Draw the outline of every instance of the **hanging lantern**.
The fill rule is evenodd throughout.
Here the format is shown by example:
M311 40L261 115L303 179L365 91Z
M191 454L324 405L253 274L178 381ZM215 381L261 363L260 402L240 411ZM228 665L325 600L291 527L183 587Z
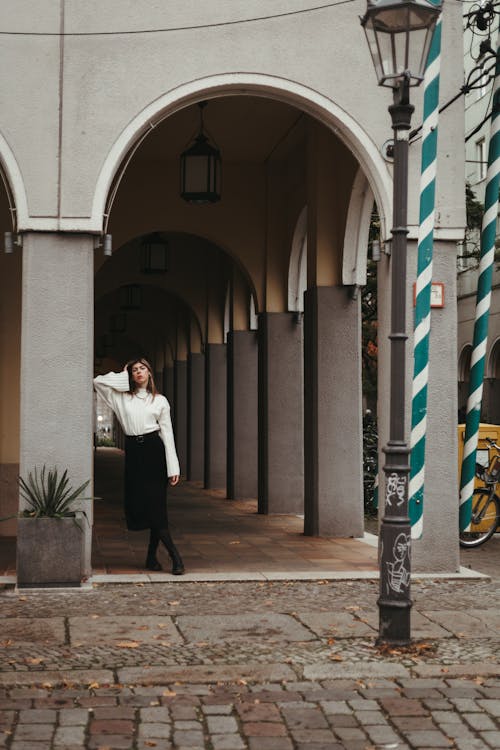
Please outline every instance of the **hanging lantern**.
M200 110L200 131L194 142L181 154L180 161L181 197L188 202L198 204L215 203L221 199L221 155L219 150L216 146L211 144L209 139L204 130L203 111L207 102L200 102L198 106Z
M142 290L140 285L136 284L130 284L120 288L120 308L123 310L139 310L142 306Z
M141 269L143 273L165 273L168 271L169 249L168 242L163 239L159 233L155 232L145 237L141 249Z
M110 316L109 326L111 333L115 333L120 334L125 332L127 326L126 313L115 313Z

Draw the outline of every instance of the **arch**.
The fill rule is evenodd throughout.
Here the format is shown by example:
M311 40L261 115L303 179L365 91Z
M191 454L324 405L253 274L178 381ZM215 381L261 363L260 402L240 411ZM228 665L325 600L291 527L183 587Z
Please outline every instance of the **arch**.
M113 252L113 257L123 248L131 244L139 241L152 232L158 232L168 237L173 235L177 235L204 241L212 245L214 249L222 251L235 265L244 277L250 291L250 295L254 300L255 308L257 314L259 311L259 303L258 296L254 281L247 268L240 258L232 252L230 247L226 243L222 243L216 238L211 236L210 233L195 233L188 232L183 228L179 228L174 224L168 229L164 230L155 228L137 235L131 233ZM98 269L96 277L101 269Z
M231 95L255 95L278 100L302 110L323 123L336 134L357 159L369 182L378 206L382 225L392 216L391 192L392 184L387 167L376 145L357 121L332 100L317 91L295 81L271 75L246 73L224 73L191 81L174 88L160 96L141 111L127 124L111 147L101 169L96 182L90 222L94 231L100 231L106 218L106 201L111 188L123 163L127 164L137 145L163 120L177 111L202 99L216 98Z
M304 308L304 299L303 295L307 288L307 205L302 210L297 221L293 235L289 266L288 281L288 310L291 312L303 312Z
M8 197L10 210L12 217L12 227L13 231L21 230L33 222L29 222L28 205L24 182L22 176L19 166L12 150L3 135L0 132L0 172Z
M469 381L470 370L470 366L472 351L472 345L468 343L463 346L460 352L458 360L458 381L462 383Z
M366 284L366 274L367 256L370 225L374 202L374 195L365 173L359 168L355 177L351 193L345 231L343 253L342 278L343 284L362 286Z
M492 346L488 357L485 375L486 378L496 379L500 379L500 336L495 339Z
M194 322L200 341L204 342L203 329L199 317L187 299L181 294L165 288L153 283L142 283L141 286L142 287L157 291L166 298L187 311ZM96 306L104 304L106 300L111 299L123 285L119 280L117 283L109 287L95 300ZM166 339L165 340L169 346L173 353L172 343ZM94 327L98 316L95 316Z

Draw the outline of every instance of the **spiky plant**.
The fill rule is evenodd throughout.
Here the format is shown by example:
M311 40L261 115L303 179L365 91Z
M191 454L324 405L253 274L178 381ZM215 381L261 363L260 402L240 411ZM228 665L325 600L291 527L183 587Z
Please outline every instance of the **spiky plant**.
M56 468L47 471L45 464L39 473L35 466L34 472L29 472L26 482L22 477L18 478L21 495L28 505L22 515L30 517L44 517L60 518L74 514L72 506L88 485L91 480L88 480L75 490L69 486L68 473L66 469L60 479Z

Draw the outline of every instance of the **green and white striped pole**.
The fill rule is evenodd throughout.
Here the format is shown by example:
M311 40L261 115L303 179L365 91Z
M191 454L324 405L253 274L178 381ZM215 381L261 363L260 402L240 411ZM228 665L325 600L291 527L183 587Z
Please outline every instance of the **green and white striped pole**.
M469 394L467 404L465 439L461 472L459 525L461 531L468 528L471 518L472 495L474 488L476 453L477 448L484 375L494 258L500 181L500 47L497 54L493 95L493 102L486 183L485 208L482 225L481 238L481 248L473 341L469 387Z
M414 368L412 388L411 461L409 493L409 514L412 538L419 539L422 535L425 466L425 448L427 421L427 408L431 306L431 293L434 225L435 217L435 194L439 104L439 85L441 50L441 19L439 19L435 29L427 63L424 80L424 105L423 112L418 249L414 335Z

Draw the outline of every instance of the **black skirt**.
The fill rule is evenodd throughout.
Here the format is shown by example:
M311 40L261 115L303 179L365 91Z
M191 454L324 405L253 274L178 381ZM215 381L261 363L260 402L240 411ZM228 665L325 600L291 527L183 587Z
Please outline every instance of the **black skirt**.
M166 499L168 478L164 444L157 431L143 436L127 436L125 442L125 483L124 506L127 529L132 530L142 530L150 528L167 528L168 524Z

